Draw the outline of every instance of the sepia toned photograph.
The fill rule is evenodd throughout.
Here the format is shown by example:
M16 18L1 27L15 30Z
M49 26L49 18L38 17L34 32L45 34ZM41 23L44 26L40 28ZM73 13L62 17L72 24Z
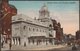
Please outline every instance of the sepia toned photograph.
M79 8L79 0L73 1L56 1L58 0L54 1L55 0L47 1L48 0L44 1L40 0L38 1L34 0L36 1L22 0L0 0L0 47L1 51L80 51L80 25Z

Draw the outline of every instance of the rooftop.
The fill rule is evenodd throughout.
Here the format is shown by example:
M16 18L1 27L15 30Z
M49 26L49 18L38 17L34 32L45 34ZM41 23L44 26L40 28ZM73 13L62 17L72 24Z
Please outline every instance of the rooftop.
M27 16L23 14L19 14L12 17L12 22L15 22L22 21L34 24L47 27L49 26L43 22L36 20L33 19L28 16Z

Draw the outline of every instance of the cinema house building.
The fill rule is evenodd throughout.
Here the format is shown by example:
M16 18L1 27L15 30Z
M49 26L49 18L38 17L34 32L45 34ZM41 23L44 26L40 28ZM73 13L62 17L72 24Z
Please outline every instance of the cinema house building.
M12 17L12 44L19 45L25 45L23 44L30 45L48 45L49 44L54 45L55 40L54 39L56 36L56 30L54 30L53 22L50 16L50 12L48 10L47 6L44 4L39 11L39 18L37 19L33 19L27 16L22 14L18 14L18 15Z

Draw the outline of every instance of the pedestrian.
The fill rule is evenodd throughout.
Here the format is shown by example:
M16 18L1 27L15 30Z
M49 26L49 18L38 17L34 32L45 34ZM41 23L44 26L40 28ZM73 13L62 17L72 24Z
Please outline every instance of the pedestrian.
M9 48L11 51L11 43L9 43Z
M77 51L77 46L76 48L75 43L72 48L72 51Z
M2 46L3 49L4 42L3 40L1 44Z
M26 46L26 42L24 42L24 48Z

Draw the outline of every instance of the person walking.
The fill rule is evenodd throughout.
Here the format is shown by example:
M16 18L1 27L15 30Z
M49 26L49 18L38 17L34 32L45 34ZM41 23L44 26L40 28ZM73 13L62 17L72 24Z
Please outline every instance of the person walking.
M1 45L3 49L4 42L3 40L1 44Z
M75 43L72 47L72 51L77 51L77 46L76 48Z
M9 43L9 48L11 51L11 43Z
M26 46L26 42L24 42L24 48Z

